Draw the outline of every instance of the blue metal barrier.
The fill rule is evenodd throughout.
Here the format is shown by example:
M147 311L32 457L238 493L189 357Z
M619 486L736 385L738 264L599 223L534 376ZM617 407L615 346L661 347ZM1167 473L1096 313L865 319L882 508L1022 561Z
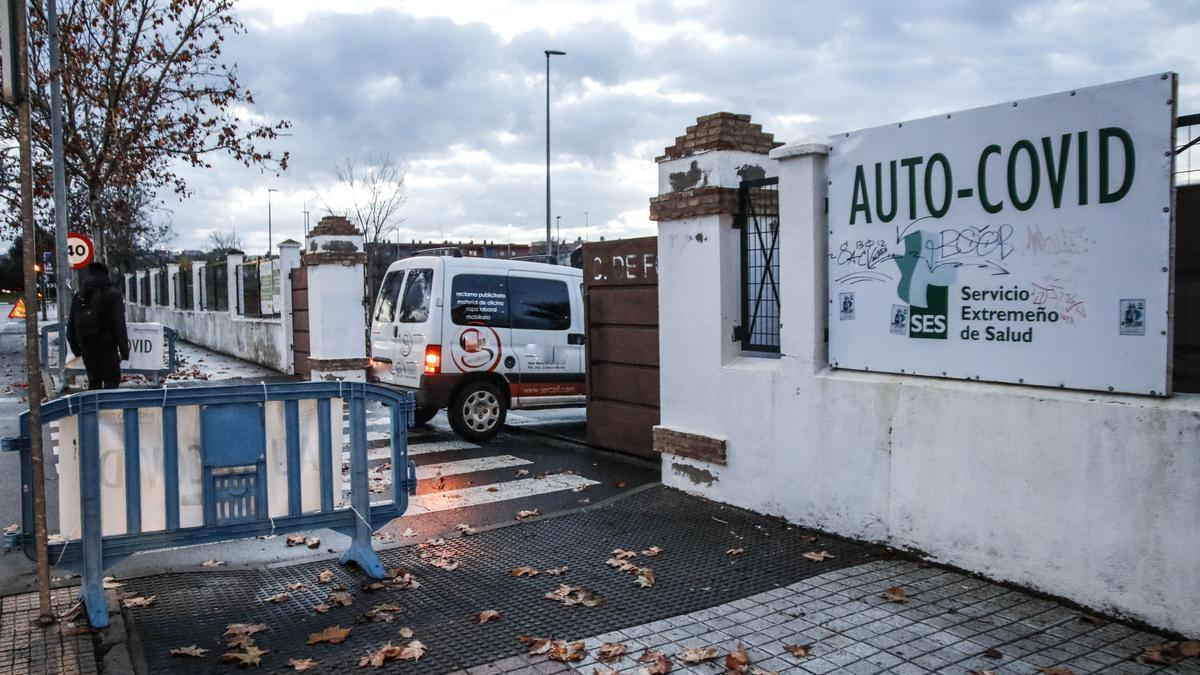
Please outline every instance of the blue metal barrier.
M162 328L167 342L167 366L156 369L122 369L122 374L137 374L157 378L160 382L165 375L174 372L178 369L178 358L176 350L177 330L164 325ZM49 361L50 357L49 338L51 333L58 333L61 340L62 328L62 323L55 323L42 326L40 333L40 362L44 372L49 372L50 368ZM66 368L65 372L71 374L78 374L86 372L83 368Z
M407 430L413 419L413 395L372 384L333 381L94 391L72 395L43 404L44 424L75 417L78 427L78 493L81 536L48 546L52 563L82 572L81 595L94 628L109 625L103 587L104 571L120 560L136 552L325 527L351 536L351 544L339 562L354 562L371 578L382 579L386 571L372 547L371 532L407 511L408 495L416 493L416 466L408 460ZM124 471L124 521L121 534L104 534L102 527L101 411L121 411L123 437L115 451L111 440L105 453L119 451ZM372 504L369 491L366 402L379 401L390 410L392 484L391 501ZM29 423L27 411L20 416L20 437L4 439L3 450L21 452L22 528L15 541L34 560ZM163 514L143 512L142 482L159 478L143 474L141 432L147 410L155 428L161 415L161 448L150 438L155 454L161 450ZM341 475L342 421L331 416L332 402L349 405L350 507L338 508L333 484ZM313 495L302 490L301 443L317 448L320 505L303 508L302 491L312 505ZM286 456L286 481L276 468L276 489L281 483L287 498L273 515L269 498L268 443L284 441L281 456ZM202 487L202 523L181 525L181 482L199 480ZM285 438L268 437L267 403L282 402ZM301 405L316 414L316 440L301 433ZM198 435L179 426L181 407L199 416ZM146 530L143 516L152 516L166 527ZM188 520L200 520L191 501ZM60 494L60 505L76 495ZM107 421L110 438L115 425ZM60 448L60 463L68 449Z

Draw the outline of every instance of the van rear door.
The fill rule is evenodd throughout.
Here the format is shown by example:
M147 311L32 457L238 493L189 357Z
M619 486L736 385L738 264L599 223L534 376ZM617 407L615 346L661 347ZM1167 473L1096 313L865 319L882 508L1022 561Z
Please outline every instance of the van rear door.
M386 383L396 384L394 367L395 347L397 340L396 311L406 272L402 267L387 272L381 284L372 317L371 334L371 357L373 361L372 376Z
M419 387L424 370L425 353L427 345L437 343L437 312L432 302L434 296L435 270L431 267L415 267L409 268L398 306L394 330L393 362L394 384L415 388Z
M560 275L521 271L508 273L512 342L519 361L519 374L513 393L516 406L552 405L577 402L584 393L584 378L582 370L582 344L572 344L569 336L574 325L580 322L578 303L572 302L571 291L577 280Z

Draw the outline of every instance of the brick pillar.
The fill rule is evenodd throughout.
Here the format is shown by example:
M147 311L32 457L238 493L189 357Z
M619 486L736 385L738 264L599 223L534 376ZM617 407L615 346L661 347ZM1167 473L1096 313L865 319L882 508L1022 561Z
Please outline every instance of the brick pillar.
M721 406L728 392L695 385L697 373L722 368L741 357L740 344L733 339L733 328L740 323L740 291L741 269L740 231L734 228L738 208L738 187L742 181L776 176L774 163L767 155L778 144L747 116L723 112L702 116L659 157L659 195L650 201L650 218L658 222L659 318L661 422L655 433L655 450L679 456L680 438L689 439L689 445L704 449L687 456L718 464L725 463L722 422L706 413Z
M363 235L344 217L326 216L308 234L301 263L308 271L310 362L312 380L333 379L364 381L368 364L366 352L365 273L366 258Z

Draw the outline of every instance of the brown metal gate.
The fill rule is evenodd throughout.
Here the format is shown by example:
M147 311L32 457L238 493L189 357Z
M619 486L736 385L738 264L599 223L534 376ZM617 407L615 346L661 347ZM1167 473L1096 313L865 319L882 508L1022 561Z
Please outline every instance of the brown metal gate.
M311 371L308 358L310 354L309 307L307 268L302 266L290 270L292 311L292 345L294 361L294 367L296 375L304 379L310 379Z
M585 244L582 249L587 325L587 439L592 445L651 458L659 456L653 450L653 427L659 423L659 369L657 243L656 236Z

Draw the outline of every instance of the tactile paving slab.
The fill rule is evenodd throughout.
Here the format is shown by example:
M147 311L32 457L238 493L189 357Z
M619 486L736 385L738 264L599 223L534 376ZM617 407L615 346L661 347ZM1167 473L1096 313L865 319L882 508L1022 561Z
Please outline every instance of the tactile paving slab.
M224 627L232 623L264 623L268 628L255 636L258 647L269 651L256 672L285 672L288 659L315 658L321 673L360 672L359 658L386 643L404 644L398 629L409 626L428 651L420 661L389 661L384 671L443 674L524 652L521 635L578 639L710 607L871 559L868 546L825 536L810 544L801 540L802 531L772 519L658 486L583 512L542 519L451 540L433 549L460 562L460 568L449 572L430 565L414 546L381 553L386 565L410 571L422 585L417 589L365 591L368 579L353 567L345 568L329 560L265 570L219 570L149 577L127 581L128 591L158 598L150 607L129 609L151 673L234 672L238 667L221 663ZM663 548L661 556L634 558L631 562L654 569L658 582L651 588L638 588L632 576L605 565L615 547L639 552L652 546ZM583 587L605 598L598 607L567 606L543 598L561 583ZM349 638L339 645L306 645L308 635L334 625L353 628ZM318 614L313 607L324 602L333 584L343 586L355 596L353 605ZM393 622L366 623L361 617L373 607L386 602L403 608ZM509 570L524 565L544 570L566 564L570 570L561 576L512 577ZM201 658L171 657L169 649L195 644L210 651ZM307 586L279 605L262 602L297 581ZM479 625L473 616L486 608L500 611L502 619ZM836 557L819 563L806 559L803 553L824 549ZM332 585L317 584L317 575L326 568L335 574Z

